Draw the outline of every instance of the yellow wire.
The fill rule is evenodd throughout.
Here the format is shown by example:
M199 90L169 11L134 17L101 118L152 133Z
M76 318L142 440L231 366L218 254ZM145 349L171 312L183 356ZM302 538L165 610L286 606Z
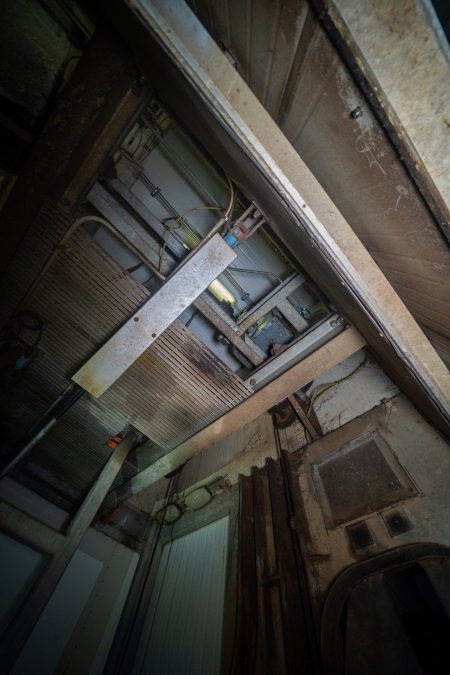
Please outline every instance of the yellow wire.
M314 390L310 393L309 400L310 398L307 414L309 416L314 405L319 397L323 395L327 391L337 385L353 376L360 369L368 362L369 358L368 356L365 356L361 363L356 366L351 372L339 379L331 382L320 385Z
M173 232L174 229L176 229L178 223L189 214L193 212L202 210L219 211L223 210L223 207L206 206L202 205L202 206L193 207L187 210L174 219L174 224L170 226L168 222L164 226L168 229L164 235L164 239L162 247L160 252L159 269L160 273L164 273L162 271L164 255L167 245L169 238ZM232 194L232 198L229 206L227 210L228 212L230 209L232 204L232 200L234 195L234 191L231 184Z

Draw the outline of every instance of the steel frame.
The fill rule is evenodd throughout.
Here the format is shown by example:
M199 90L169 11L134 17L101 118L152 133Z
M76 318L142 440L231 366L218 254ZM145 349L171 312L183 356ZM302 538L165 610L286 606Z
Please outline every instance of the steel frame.
M450 385L448 371L394 290L342 215L273 121L185 3L180 0L167 3L162 0L125 0L127 4L154 38L160 50L160 63L177 72L185 93L189 92L208 117L237 149L236 154L248 158L250 175L258 175L258 202L270 219L272 209L267 199L276 199L279 216L283 212L286 218L298 231L297 239L311 247L311 265L319 265L326 278L324 286L329 294L341 298L341 304L349 307L358 327L368 338L372 347L389 372L394 372L399 383L444 433L450 433ZM266 187L266 196L262 191L262 182ZM292 232L285 235L292 240ZM317 277L317 266L313 276Z

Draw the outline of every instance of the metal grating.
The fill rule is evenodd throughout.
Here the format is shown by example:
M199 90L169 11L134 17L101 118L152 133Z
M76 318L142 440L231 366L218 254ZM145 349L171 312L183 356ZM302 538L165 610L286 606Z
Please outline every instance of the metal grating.
M129 422L168 451L251 394L245 383L230 370L179 321L175 321L125 374L98 401L86 396L54 428L33 454L32 460L52 473L63 491L65 482L84 492L94 479L109 453L105 440ZM45 323L40 345L42 352L27 369L23 381L15 384L11 395L2 397L2 411L13 427L23 431L37 420L48 405L69 382L71 376L121 325L150 294L121 268L81 229L70 239L70 249L61 252L26 304L26 308L37 312ZM20 250L4 281L3 290L9 286L12 290L3 307L11 315L31 282L67 228L68 220L48 205Z
M331 529L345 523L377 511L391 504L416 495L417 491L391 449L378 431L371 431L349 442L341 448L328 453L311 466L314 483L319 499L327 528Z

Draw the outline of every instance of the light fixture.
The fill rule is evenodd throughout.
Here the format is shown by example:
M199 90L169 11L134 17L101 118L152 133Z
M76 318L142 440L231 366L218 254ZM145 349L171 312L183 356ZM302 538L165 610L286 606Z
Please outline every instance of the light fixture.
M230 304L236 304L236 299L228 289L217 279L215 279L208 288L220 302L226 302Z

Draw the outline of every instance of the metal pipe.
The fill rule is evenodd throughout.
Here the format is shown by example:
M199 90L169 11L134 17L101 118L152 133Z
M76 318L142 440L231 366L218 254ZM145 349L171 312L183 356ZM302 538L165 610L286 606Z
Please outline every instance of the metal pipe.
M169 214L171 218L178 219L192 237L193 243L191 250L192 251L202 239L197 230L184 218L180 218L178 213L167 200L157 186L153 184L149 178L145 174L141 173L138 178L147 189L152 197L158 201ZM239 284L226 269L223 275L237 291L241 299L246 301L249 306L254 305L253 301ZM234 194L233 195L233 201L231 201L226 213L228 219L224 222L224 226L228 221L233 208ZM182 245L186 245L175 229L171 234ZM134 161L126 152L122 150L124 154L130 161Z
M214 235L220 231L224 224L228 222L234 203L234 198L235 192L231 181L227 176L230 187L230 201L224 216L220 218L212 228L200 241L197 246L190 251L177 267L169 276L169 278L180 270L198 251L202 247L215 236Z
M282 278L273 272L260 270L240 268L230 266L228 269L235 272L249 274L265 276L275 279L278 283L282 283Z
M193 181L200 189L209 202L213 203L217 206L221 206L218 202L195 174L189 167L177 152L167 141L159 130L151 117L144 113L141 118L151 127L152 132L156 135L160 142L170 155L176 160L177 164L187 175L191 177Z
M43 419L47 418L49 414L53 411L64 398L73 391L73 392L78 389L77 385L71 381L67 386L57 397L44 412L41 417L28 431L28 435L31 435L40 424Z
M210 231L203 237L195 248L191 249L191 251L184 257L179 265L173 271L167 278L168 279L174 274L178 272L198 251L201 248L222 228L227 219L226 217L221 217L216 223Z
M112 224L105 219L94 215L90 215L79 218L71 225L54 250L22 299L16 311L20 309L24 304L57 257L59 253L67 244L67 242L81 225L87 222L98 222L104 226L120 241L142 261L161 281L165 278L159 271L126 237L116 230Z
M142 261L152 272L156 276L161 280L164 279L163 275L159 272L158 268L151 263L138 249L121 233L110 223L105 219L94 216L90 216L89 219L98 221L102 224L120 241Z

